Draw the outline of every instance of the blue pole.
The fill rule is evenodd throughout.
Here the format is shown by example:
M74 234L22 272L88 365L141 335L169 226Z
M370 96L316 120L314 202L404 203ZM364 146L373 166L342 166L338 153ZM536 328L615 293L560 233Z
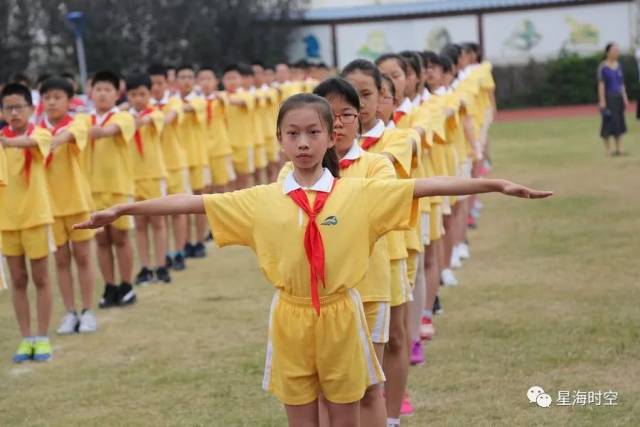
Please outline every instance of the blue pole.
M81 85L83 88L87 80L87 70L83 39L84 20L84 16L83 12L75 11L67 14L67 19L73 29L75 40L77 57L81 81Z

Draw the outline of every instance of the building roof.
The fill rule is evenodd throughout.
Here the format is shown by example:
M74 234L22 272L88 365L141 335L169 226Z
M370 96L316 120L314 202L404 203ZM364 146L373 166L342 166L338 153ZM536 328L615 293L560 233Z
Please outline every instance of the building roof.
M526 8L536 8L569 4L607 2L602 0L597 1L591 0L434 0L397 4L369 5L338 7L316 8L304 12L302 20L307 23L316 22L329 22L356 21L411 17L418 16L441 15L452 15L472 12L504 10Z

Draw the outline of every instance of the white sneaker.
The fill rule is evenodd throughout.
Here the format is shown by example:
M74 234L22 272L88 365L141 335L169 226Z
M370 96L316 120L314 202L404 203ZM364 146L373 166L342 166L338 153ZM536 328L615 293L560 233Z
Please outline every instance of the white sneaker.
M79 321L78 317L75 313L71 312L67 312L62 319L59 327L56 332L61 335L66 335L75 333L77 329Z
M458 269L462 267L462 264L458 248L459 247L455 246L452 251L452 253L450 263L450 267L454 269Z
M79 333L86 333L95 332L97 329L97 322L96 318L94 314L91 310L87 310L80 316L80 320Z
M453 287L458 286L458 282L452 270L448 268L442 271L441 275L441 279L445 287Z
M457 246L458 250L458 254L459 258L463 260L470 259L470 253L469 248L467 243L461 243Z

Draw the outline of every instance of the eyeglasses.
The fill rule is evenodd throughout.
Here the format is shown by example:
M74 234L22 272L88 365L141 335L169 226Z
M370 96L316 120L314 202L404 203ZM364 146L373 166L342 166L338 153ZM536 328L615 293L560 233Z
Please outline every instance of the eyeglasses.
M25 104L21 105L17 105L5 106L2 107L3 112L9 114L15 111L15 112L19 113L23 111L25 109L29 107L29 105Z
M339 119L342 124L353 124L358 116L358 114L354 113L346 113L342 114L334 114L334 119L337 120Z

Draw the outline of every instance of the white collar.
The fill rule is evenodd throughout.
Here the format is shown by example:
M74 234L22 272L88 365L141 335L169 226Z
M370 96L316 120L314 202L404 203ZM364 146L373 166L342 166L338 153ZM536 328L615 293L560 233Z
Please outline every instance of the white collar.
M261 90L269 90L270 88L270 87L267 83L263 83L260 87Z
M55 125L52 124L48 119L47 115L43 113L42 118L43 123L44 121L45 127L49 130L53 132L54 128L55 130ZM64 130L70 126L70 123L56 130L56 134ZM67 115L68 113L70 117L70 115L68 112Z
M335 179L331 173L328 168L323 168L323 173L316 183L307 189L312 191L329 193L332 189L334 180ZM296 181L292 171L288 174L283 183L283 193L287 194L298 189L303 188L300 184Z
M93 110L92 114L96 116L96 122L100 124L102 124L103 120L110 114L114 114L119 112L120 111L115 105L113 108L103 114L98 114L96 110Z
M447 93L447 89L445 86L441 86L435 90L434 93L436 95L441 96L446 94Z
M389 121L386 126L386 129L395 129L396 127L396 125L394 121L393 120L389 120Z
M341 160L354 160L359 159L362 153L362 150L357 140L354 140L354 141L352 145L345 155L343 156Z
M431 94L427 88L425 87L422 92L421 97L422 97L422 101L425 102L431 97Z
M413 104L411 100L407 97L405 97L400 105L397 109L397 111L400 111L406 114L410 113L413 107Z
M374 127L368 131L363 135L361 136L365 137L369 137L380 138L383 134L385 129L385 125L383 121L379 119Z
M421 94L417 94L415 98L412 101L413 106L414 108L419 106L420 105L422 101L422 97Z
M151 97L151 101L152 105L156 106L160 104L165 105L167 104L171 96L170 92L169 91L165 91L162 99L160 100L154 99L156 98Z
M194 89L186 96L183 99L187 101L190 101L196 98L200 97Z

